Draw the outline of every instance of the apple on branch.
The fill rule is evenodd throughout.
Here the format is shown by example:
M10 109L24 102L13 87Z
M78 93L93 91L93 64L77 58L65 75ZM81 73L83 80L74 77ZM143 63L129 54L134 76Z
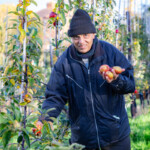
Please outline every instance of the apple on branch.
M58 15L54 12L51 12L49 16L49 18L54 18Z

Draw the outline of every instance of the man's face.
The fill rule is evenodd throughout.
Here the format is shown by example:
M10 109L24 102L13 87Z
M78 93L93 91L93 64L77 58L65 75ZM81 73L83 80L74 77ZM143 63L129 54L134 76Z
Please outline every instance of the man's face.
M81 53L86 53L91 49L93 42L94 37L95 39L95 33L88 33L90 34L85 34L79 35L72 37L72 41L76 49Z

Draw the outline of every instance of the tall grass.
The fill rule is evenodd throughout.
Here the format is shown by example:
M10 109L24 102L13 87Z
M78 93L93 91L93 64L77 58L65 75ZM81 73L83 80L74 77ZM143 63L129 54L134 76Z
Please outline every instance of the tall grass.
M132 120L129 116L129 120L131 129L131 135L130 133L131 141L131 150L150 150L150 108L148 107L144 108L148 111L141 111L144 113L140 115L133 119Z

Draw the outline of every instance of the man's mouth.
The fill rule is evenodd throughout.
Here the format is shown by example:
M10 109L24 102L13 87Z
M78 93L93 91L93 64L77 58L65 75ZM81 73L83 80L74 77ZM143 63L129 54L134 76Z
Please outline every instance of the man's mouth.
M79 48L83 49L87 46L84 45L80 45Z

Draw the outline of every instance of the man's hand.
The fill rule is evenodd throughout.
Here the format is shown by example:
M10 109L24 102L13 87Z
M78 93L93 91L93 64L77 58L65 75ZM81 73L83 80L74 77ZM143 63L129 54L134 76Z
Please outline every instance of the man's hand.
M108 76L110 75L105 72L99 73L102 75L103 79L107 81L109 83L110 83L118 78L119 74L116 73L114 69L111 69L111 71L110 76ZM124 67L123 69L122 67L122 72L125 71Z

